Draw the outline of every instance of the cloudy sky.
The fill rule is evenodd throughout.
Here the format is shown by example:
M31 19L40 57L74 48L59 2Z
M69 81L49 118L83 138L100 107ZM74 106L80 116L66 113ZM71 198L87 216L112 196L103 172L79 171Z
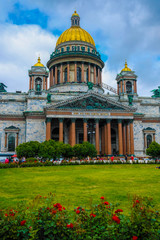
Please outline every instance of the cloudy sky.
M17 90L21 90L27 92L29 84L28 77L28 69L37 62L37 57L40 55L43 64L45 65L49 59L50 55L54 50L57 39L63 31L70 27L70 17L76 8L81 18L81 27L88 31L94 39L97 48L100 53L105 64L103 71L103 82L116 88L116 83L115 78L117 73L119 73L124 66L125 59L127 59L128 65L138 76L138 94L142 96L151 96L151 90L160 86L160 1L158 0L72 0L0 0L0 81L8 86L7 90L12 92Z

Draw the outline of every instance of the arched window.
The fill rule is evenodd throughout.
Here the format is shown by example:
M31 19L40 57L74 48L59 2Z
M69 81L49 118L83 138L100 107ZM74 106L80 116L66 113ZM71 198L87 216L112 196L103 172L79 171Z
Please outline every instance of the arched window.
M66 84L67 80L67 68L66 66L64 73L64 81Z
M61 83L60 82L60 70L57 70L57 84Z
M36 77L35 84L35 90L38 94L39 93L42 91L42 79L38 77L37 79Z
M89 79L88 78L88 69L87 67L86 74L86 81L88 84Z
M152 142L152 137L149 133L147 136L147 149Z
M10 133L9 135L8 133L8 151L15 151L15 134L14 133Z
M81 82L81 68L79 67L77 67L77 82Z
M126 91L128 94L132 93L132 83L129 81L127 81L126 84Z

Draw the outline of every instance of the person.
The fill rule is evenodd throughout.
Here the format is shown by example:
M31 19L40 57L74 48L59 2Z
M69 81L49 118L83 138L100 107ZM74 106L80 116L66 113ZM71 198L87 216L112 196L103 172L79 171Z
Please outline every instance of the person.
M113 162L114 158L114 156L111 157L111 162Z
M5 160L5 164L8 164L9 163L9 159L7 157Z
M127 157L128 157L126 153L125 158L126 162L127 161Z
M134 159L133 154L131 157L132 162Z

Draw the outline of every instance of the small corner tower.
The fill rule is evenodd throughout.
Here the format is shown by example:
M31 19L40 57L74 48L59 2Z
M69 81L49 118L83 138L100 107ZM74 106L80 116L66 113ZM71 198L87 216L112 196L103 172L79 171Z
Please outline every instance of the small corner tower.
M29 92L31 92L37 95L40 95L47 90L48 80L48 73L45 66L41 63L41 60L39 56L36 64L33 64L35 65L31 67L31 70L29 70L29 78L30 76L29 83Z
M121 71L116 77L117 85L117 92L121 99L122 98L127 98L129 96L136 97L137 95L137 77L133 71L128 67L127 62L126 60L125 62L125 66Z

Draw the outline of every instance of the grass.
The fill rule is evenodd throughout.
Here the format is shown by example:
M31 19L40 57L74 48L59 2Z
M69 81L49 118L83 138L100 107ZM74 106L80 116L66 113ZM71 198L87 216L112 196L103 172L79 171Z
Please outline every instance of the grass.
M0 207L2 208L15 207L18 202L23 200L28 203L31 200L37 195L47 196L47 194L51 192L55 194L55 201L61 203L68 208L72 209L80 205L84 207L88 207L93 203L98 203L101 196L105 196L107 201L114 203L120 203L120 207L127 211L129 210L129 202L128 196L138 195L142 197L146 196L153 198L157 209L160 209L160 196L159 192L160 180L160 170L156 169L156 165L142 165L101 165L67 166L45 167L24 168L12 169L0 169Z

